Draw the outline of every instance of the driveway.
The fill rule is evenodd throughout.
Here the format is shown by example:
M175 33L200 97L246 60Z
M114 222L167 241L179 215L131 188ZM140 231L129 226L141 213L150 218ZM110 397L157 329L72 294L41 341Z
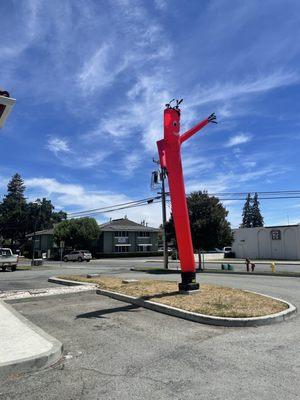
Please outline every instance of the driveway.
M0 399L90 399L230 399L295 400L300 393L299 374L300 370L299 341L300 325L298 316L284 323L256 328L225 328L208 326L182 320L129 305L115 300L89 293L83 293L75 295L43 298L17 303L13 306L34 323L64 343L64 360L52 368L32 374L11 377L0 385ZM232 276L201 274L198 278L203 281L248 289L285 298L300 307L300 279L253 276ZM149 275L120 271L121 276L140 276L154 278ZM160 276L159 279L179 279L175 275Z

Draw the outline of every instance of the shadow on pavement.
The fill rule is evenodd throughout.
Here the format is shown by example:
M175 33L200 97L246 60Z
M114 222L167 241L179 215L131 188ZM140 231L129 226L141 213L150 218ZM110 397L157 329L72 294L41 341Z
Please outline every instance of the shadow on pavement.
M77 315L76 318L76 319L85 318L102 318L103 315L116 313L117 312L123 312L134 311L139 308L138 306L130 304L130 305L119 307L111 308L109 309L99 310L87 313Z

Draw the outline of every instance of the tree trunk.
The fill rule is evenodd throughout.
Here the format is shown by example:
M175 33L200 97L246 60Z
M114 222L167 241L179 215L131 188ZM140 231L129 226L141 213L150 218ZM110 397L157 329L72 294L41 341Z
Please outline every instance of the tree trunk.
M201 251L199 247L198 249L198 261L199 259L198 264L198 269L201 270L202 270L202 266Z

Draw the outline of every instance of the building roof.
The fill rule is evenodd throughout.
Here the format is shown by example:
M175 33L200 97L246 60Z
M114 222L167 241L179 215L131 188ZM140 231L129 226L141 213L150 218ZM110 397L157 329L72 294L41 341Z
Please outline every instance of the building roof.
M36 231L35 234L33 232L26 235L26 237L30 237L36 235L53 235L54 231L54 228L49 228L51 229L40 230L42 231Z
M150 227L145 225L139 224L126 218L120 218L122 219L118 219L112 220L106 223L99 225L101 231L136 231L155 232L159 232L160 230L161 229ZM35 235L53 235L54 231L54 228L50 228L52 229L47 229L35 232ZM34 236L34 232L27 234L26 237L30 237Z
M248 230L268 229L275 229L284 228L295 227L299 227L300 225L300 224L292 224L288 225L280 225L257 227L247 228L239 227L241 228L236 228L232 229L233 231L244 230Z
M161 229L150 227L145 225L139 224L135 222L125 218L120 218L122 219L118 219L112 220L99 226L101 231L136 231L155 232L159 232L160 230Z

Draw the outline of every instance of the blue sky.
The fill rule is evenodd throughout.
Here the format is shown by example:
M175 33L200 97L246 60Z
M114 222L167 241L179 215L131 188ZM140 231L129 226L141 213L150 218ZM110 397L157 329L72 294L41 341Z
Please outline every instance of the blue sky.
M156 141L162 137L162 114L165 102L173 98L184 98L182 109L182 132L212 112L216 112L219 124L207 127L183 145L183 161L187 191L205 189L210 192L292 190L299 190L300 70L300 3L296 0L235 1L131 0L91 1L39 0L14 1L0 0L1 30L0 53L1 68L0 87L10 91L17 102L4 128L0 132L0 194L5 193L7 181L17 171L25 179L28 199L44 196L51 199L56 207L69 212L105 206L155 195L150 189L150 174L153 169L152 156L157 157ZM267 225L300 222L300 200L261 201L261 209ZM157 227L161 222L161 212L159 204L99 216L99 221L126 215L138 222L142 219ZM236 227L241 221L242 202L226 202L230 222Z

